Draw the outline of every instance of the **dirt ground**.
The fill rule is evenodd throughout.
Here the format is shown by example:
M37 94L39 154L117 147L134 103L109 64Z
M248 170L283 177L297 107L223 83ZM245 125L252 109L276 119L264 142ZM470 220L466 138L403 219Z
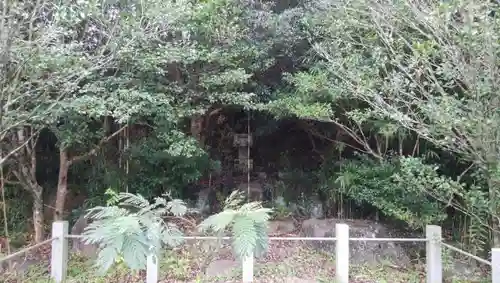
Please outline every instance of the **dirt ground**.
M188 240L181 247L166 251L160 258L160 283L195 283L199 282L216 283L222 283L241 282L241 263L234 259L229 242L218 243L212 240ZM292 283L335 282L335 255L314 247L313 242L293 241L270 241L268 253L262 258L256 259L254 263L254 283ZM376 265L366 266L350 265L350 283L416 283L425 282L425 270L423 261L416 260L410 268L387 262L382 262ZM93 261L73 253L68 264L68 274L67 283L134 283L145 282L145 275L143 271L132 275L125 265L114 266L105 276L99 276ZM0 276L0 282L11 283L34 283L51 282L48 278L49 269L47 265L49 261L50 245L38 251L36 264L32 264L24 270L24 274L4 273ZM272 223L280 225L270 225L270 234L277 236L295 237L300 235L300 231L293 224L287 225L277 222ZM462 283L474 283L491 282L487 275L479 274L476 280L459 280L447 278L445 282ZM287 230L283 233L275 231ZM187 234L192 234L186 230Z
M241 270L239 262L234 259L228 244L217 246L214 242L200 241L196 242L188 242L181 248L171 251L166 251L160 260L160 278L162 283L178 283L182 282L193 283L197 282L220 283L241 282ZM255 261L254 274L254 281L260 283L271 283L275 282L292 283L335 282L335 266L334 255L322 253L304 242L294 242L272 241L268 252L266 256ZM410 270L387 264L381 264L377 266L352 266L350 271L352 283L416 283L425 282L424 270L422 265L416 264L414 269ZM105 277L99 277L92 262L76 255L72 255L68 266L68 283L136 283L145 281L144 273L132 274L123 266L114 267ZM25 275L4 274L0 282L17 283L31 282L36 283L48 282L48 266L40 264L30 267ZM467 281L447 280L447 282L490 282L485 280Z

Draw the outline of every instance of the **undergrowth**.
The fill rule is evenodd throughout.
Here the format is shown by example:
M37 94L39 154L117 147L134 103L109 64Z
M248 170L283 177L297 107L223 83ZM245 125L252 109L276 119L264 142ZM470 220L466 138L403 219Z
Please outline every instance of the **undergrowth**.
M255 283L285 282L291 278L301 278L309 282L335 282L335 258L330 254L312 249L301 247L295 253L281 261L268 262L256 261L254 271ZM200 265L202 255L198 246L187 246L181 250L171 251L164 251L159 258L160 274L160 282L223 283L241 281L241 269L239 265L224 276L206 277ZM72 255L69 260L67 283L137 283L145 281L144 271L133 273L124 265L113 265L105 275L98 275L98 269L92 261L77 255ZM377 266L359 265L350 265L351 283L419 283L425 281L425 272L422 264L415 264L412 269L398 269L390 264L383 262ZM51 283L46 266L38 265L30 268L25 275L16 277L12 276L3 278L5 283ZM482 283L491 282L488 277L483 280L445 280L446 283Z

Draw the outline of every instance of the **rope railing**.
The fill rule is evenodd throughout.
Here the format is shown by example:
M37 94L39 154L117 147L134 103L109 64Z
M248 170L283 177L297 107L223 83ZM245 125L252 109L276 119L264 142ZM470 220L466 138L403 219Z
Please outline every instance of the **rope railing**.
M349 238L350 241L364 241L368 242L372 241L377 242L425 242L428 240L425 238ZM269 237L268 239L271 241L335 241L338 239L335 237ZM198 240L230 240L232 237L225 236L221 237L211 236L183 236L181 237L172 237L172 239ZM66 235L66 238L71 239L81 239L85 237L82 235Z
M349 238L350 241L363 241L370 242L368 241L381 242L425 242L429 240L425 238Z
M268 239L271 241L334 241L337 239L334 237L269 237ZM173 239L196 240L229 240L233 237L225 236L221 237L211 236L182 236L180 237L170 237ZM81 239L85 237L82 235L67 235L65 236L69 239Z
M451 245L445 243L441 243L442 245L443 246L449 249L471 258L477 260L477 261L487 265L492 266L492 263L489 261L472 254L461 249L455 247Z
M28 252L32 250L47 244L50 243L56 239L58 238L56 237L54 238L48 239L34 245L27 247L7 256L0 259L0 263L1 263L14 258L20 255L26 254Z
M426 228L425 238L387 238L365 237L349 237L349 226L346 224L336 224L334 237L269 237L269 241L320 241L335 242L336 247L335 251L336 263L336 282L343 283L349 282L349 274L350 242L425 242L426 246L426 271L427 283L434 283L443 282L443 272L442 249L446 248L467 256L492 267L492 283L500 283L500 249L492 249L492 257L491 261L486 260L448 244L443 242L441 227L429 224ZM0 259L0 263L16 257L38 247L51 243L51 277L56 283L64 282L66 278L69 251L68 246L68 239L83 239L84 235L72 235L68 233L68 223L64 221L54 222L52 226L52 238L26 248ZM159 282L159 266L155 255L150 255L147 262L146 283L155 283ZM242 260L242 267L243 271L242 276L243 282L253 282L253 277L254 261L253 257L249 257ZM233 237L226 236L222 237L212 236L187 236L183 237L175 237L187 240L229 240Z

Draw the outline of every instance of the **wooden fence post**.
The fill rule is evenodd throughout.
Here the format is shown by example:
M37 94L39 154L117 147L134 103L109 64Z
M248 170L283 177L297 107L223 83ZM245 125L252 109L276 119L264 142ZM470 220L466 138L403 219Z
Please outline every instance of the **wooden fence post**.
M492 279L492 283L500 283L500 248L493 248L492 251L492 275L491 273Z
M146 283L158 283L159 271L158 257L154 254L150 254L147 258L146 278Z
M336 224L335 230L336 236L336 283L349 283L349 228L347 224Z
M244 283L253 282L253 274L254 264L254 260L253 256L247 256L249 257L245 257L242 261L242 274L243 280L242 280Z
M52 224L52 238L57 238L52 241L51 254L51 263L50 267L51 273L51 278L57 283L61 283L65 281L67 274L68 252L68 238L66 237L68 234L68 221L57 221Z
M441 247L442 236L441 227L434 225L426 225L426 240L427 238L426 247L426 271L427 283L443 283L443 271Z

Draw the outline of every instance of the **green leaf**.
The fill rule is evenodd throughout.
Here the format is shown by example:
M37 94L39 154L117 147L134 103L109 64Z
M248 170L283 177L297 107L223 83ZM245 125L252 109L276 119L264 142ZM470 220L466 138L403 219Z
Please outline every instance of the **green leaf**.
M233 249L238 258L242 259L249 256L253 256L256 249L259 234L256 229L255 222L251 218L243 216L237 216L234 221L232 229L233 235L233 239L232 243Z
M97 260L95 265L99 268L101 274L105 274L111 267L115 262L115 261L118 256L119 255L117 250L113 247L105 247L99 251Z
M175 199L170 201L169 201L166 206L169 211L175 216L181 216L185 215L187 211L187 207L183 200Z
M223 231L228 228L233 221L235 216L238 215L236 211L231 209L227 209L217 214L209 216L209 217L204 220L199 224L198 229L201 231L213 230L215 232L219 232Z

